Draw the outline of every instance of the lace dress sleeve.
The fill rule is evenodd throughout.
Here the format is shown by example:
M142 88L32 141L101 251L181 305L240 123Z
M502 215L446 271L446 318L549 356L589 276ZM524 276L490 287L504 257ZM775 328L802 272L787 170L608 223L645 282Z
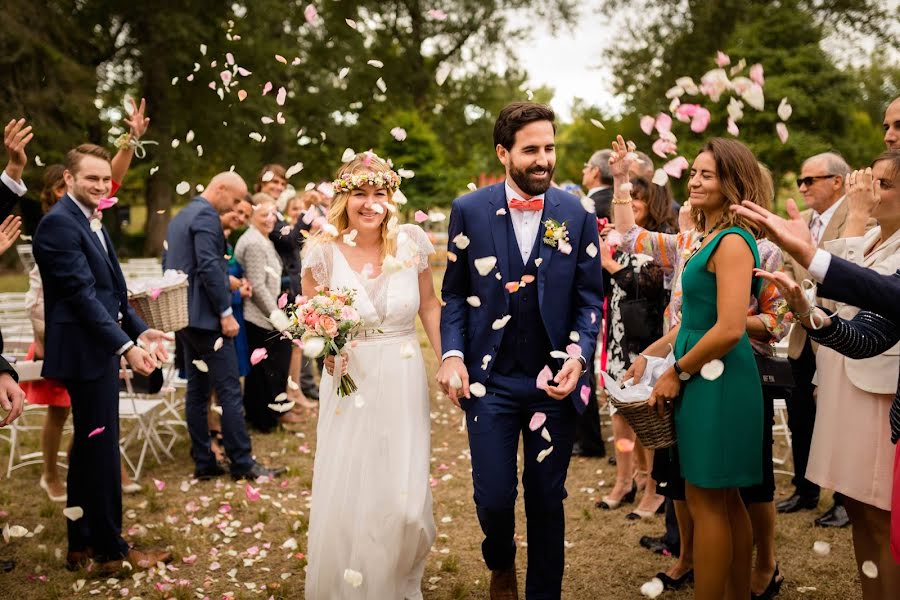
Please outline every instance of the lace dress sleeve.
M434 247L427 234L421 227L410 224L405 224L401 226L401 232L407 234L409 243L409 253L417 268L418 272L424 271L429 265L429 258L435 251Z
M304 246L301 259L301 277L303 277L307 271L311 272L313 278L317 285L322 286L328 286L330 282L330 276L332 269L332 253L331 242L314 238L311 237Z

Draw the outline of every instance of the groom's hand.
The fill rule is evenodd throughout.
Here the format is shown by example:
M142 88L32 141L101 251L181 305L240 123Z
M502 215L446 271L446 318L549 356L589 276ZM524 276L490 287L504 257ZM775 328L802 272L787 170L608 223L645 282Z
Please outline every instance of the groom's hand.
M555 386L547 386L547 393L552 399L561 400L570 395L574 390L582 371L582 363L577 359L569 358L553 379L558 384Z
M462 397L470 398L468 372L463 360L457 356L450 356L443 360L436 376L437 381L444 391L456 406L460 408L459 398ZM454 375L458 376L459 380L462 384L461 387L453 386Z

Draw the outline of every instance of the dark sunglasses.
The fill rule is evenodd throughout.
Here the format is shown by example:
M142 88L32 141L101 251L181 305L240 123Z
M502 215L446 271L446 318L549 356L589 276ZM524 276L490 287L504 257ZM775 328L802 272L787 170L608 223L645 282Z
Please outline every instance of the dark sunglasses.
M812 186L815 181L821 179L826 179L836 177L836 175L826 175L822 176L810 176L802 178L797 178L796 183L798 188L804 185L808 187Z

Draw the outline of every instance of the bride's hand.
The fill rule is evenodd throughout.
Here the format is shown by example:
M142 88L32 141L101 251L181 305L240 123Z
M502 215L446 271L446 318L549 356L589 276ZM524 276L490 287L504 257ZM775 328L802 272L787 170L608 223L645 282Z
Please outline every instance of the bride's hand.
M329 375L334 376L335 359L335 355L328 355L324 360L324 366ZM349 355L345 352L341 352L342 362L342 369L341 376L347 375L348 371Z

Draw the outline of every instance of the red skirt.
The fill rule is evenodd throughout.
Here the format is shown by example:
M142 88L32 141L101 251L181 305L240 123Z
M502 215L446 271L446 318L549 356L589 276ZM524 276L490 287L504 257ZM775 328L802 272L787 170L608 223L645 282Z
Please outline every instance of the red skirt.
M21 387L26 395L26 399L29 404L65 407L69 408L72 404L68 393L64 385L55 380L49 379L42 380L29 382L22 382ZM35 348L34 343L32 343L26 356L26 360L33 360Z

